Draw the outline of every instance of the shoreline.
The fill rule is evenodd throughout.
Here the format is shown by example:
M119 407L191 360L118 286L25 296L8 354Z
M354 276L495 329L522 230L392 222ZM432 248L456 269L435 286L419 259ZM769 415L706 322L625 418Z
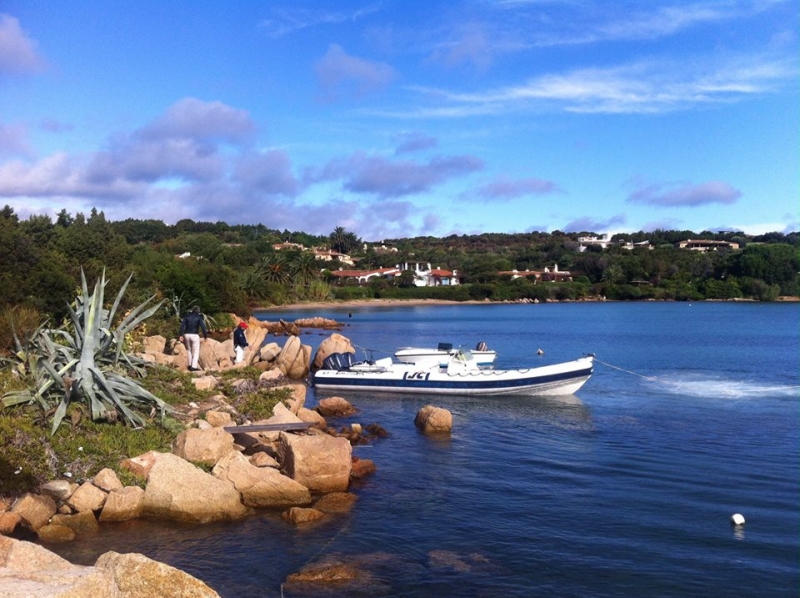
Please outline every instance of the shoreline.
M252 309L253 313L284 311L326 309L348 309L360 307L389 307L406 306L413 307L424 306L489 305L508 305L519 304L542 305L549 303L612 303L620 301L601 299L587 299L567 301L555 301L539 302L472 300L463 301L436 299L357 299L355 300L299 302L275 306L256 307ZM751 299L705 299L694 301L686 301L687 303L702 302L759 303L759 301ZM800 302L800 297L790 296L782 296L776 301L769 303L793 303ZM630 301L631 303L666 302L655 300L643 300L641 301Z
M253 312L287 311L305 309L353 308L358 307L383 307L441 305L445 306L460 305L475 305L508 304L503 302L480 301L476 300L462 301L434 299L359 299L357 300L329 301L323 301L292 303L276 306L257 307L253 308Z

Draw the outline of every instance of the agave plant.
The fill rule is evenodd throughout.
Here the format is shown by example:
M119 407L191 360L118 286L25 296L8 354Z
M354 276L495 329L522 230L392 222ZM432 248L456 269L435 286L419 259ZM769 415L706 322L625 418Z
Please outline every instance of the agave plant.
M95 285L93 293L89 293L85 277L81 272L82 292L76 299L74 306L69 306L70 323L54 330L42 325L23 345L15 335L16 351L16 368L20 374L30 377L35 390L12 392L3 396L3 405L8 406L37 403L46 411L54 409L52 433L56 431L65 417L70 401L80 401L88 404L93 419L121 420L130 426L141 427L146 421L136 410L160 410L162 418L171 407L124 374L145 376L146 361L124 352L125 335L158 310L162 304L150 305L152 297L126 314L115 328L113 327L119 305L132 276L128 278L120 290L110 310L104 309L105 271Z

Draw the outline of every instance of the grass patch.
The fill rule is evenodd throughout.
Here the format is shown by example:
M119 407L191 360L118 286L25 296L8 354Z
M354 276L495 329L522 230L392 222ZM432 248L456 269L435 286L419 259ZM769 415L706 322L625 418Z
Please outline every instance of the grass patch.
M139 383L142 387L172 406L202 401L215 393L198 390L192 382L192 376L173 368L159 365L148 367L146 377L139 379Z
M37 426L32 417L17 409L13 415L0 414L0 444L3 448L0 454L0 495L16 495L32 489L55 476L57 460L49 449L47 433L44 428Z
M142 481L118 467L122 460L153 450L171 452L174 439L184 428L181 423L169 417L163 423L158 419L150 420L146 428L135 429L116 423L93 422L88 418L82 418L76 423L61 426L52 438L30 412L15 410L12 415L0 414L0 443L4 448L0 460L0 495L15 495L35 489L44 482L63 477L65 472L70 472L72 480L78 482L92 477L107 466L115 471L124 485L141 485ZM69 417L80 410L72 410L68 416L67 421L75 421Z
M239 413L243 415L246 419L253 421L270 418L273 414L273 408L280 402L288 400L292 395L291 389L284 388L282 389L259 389L254 392L243 395L235 402L235 406Z

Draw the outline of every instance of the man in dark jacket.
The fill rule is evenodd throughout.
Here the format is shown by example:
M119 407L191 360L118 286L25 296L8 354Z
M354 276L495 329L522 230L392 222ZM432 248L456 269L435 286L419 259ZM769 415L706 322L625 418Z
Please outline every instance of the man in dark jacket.
M247 322L241 321L238 325L233 334L233 340L235 355L235 363L240 363L243 361L245 349L249 344L246 337L245 331L248 327Z
M200 332L202 332L204 339L207 339L207 329L204 318L199 307L195 305L190 312L181 321L179 333L179 340L184 343L187 349L188 365L189 371L199 371L198 363L200 354Z

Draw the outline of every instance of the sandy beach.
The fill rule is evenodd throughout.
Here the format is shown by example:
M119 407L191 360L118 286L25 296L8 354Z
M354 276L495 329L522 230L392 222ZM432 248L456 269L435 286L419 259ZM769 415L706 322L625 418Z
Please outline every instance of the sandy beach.
M434 299L364 299L360 300L292 303L276 306L253 307L253 312L287 311L340 308L345 309L363 307L432 306L439 305L443 306L464 305L506 305L516 302L481 300L458 301ZM777 302L800 302L800 297L794 296L780 296ZM605 299L585 298L580 300L571 302L580 303L606 301ZM714 300L707 301L753 302L750 299Z

